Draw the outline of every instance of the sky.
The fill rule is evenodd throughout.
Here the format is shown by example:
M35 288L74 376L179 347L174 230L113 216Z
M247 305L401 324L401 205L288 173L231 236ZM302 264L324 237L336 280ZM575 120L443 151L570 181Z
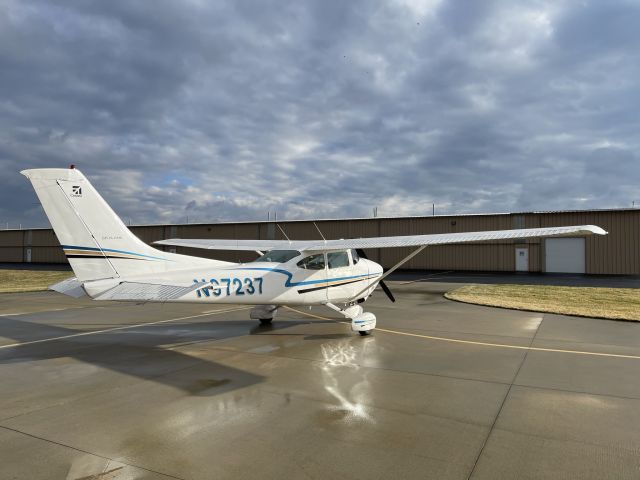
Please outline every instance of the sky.
M430 215L433 202L438 214L631 207L640 203L640 27L640 1L485 0L301 1L108 1L0 0L0 227L49 226L29 182L18 172L26 168L78 166L127 224L264 220L271 211L281 219L369 217L377 206L379 216Z

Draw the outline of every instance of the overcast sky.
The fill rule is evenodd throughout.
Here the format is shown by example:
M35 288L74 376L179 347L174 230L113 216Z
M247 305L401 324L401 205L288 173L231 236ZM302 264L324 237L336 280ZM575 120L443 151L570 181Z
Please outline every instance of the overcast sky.
M369 216L376 205L380 215L429 214L434 201L437 213L456 213L630 207L633 200L640 204L640 3L636 1L461 1L434 0L278 2L272 1L58 1L0 0L0 225L48 226L29 182L17 172L25 168L78 166L124 219L136 223L266 219L269 209L285 219Z

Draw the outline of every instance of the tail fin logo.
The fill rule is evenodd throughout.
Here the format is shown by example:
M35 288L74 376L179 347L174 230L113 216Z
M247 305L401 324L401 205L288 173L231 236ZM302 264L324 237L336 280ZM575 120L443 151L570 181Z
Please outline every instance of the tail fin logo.
M81 186L72 186L72 197L81 197L82 195L82 190Z

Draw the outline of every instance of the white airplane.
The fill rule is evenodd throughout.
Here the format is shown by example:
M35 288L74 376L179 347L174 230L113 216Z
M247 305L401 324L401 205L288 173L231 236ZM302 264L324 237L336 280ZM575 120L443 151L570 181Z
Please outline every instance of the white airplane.
M395 301L383 279L428 246L459 243L542 237L605 235L603 228L591 225L444 234L398 236L331 240L250 240L174 239L159 241L155 244L207 249L257 251L261 256L251 263L233 263L165 252L151 247L133 235L81 172L73 167L69 169L33 169L20 172L30 180L76 276L52 286L53 290L75 297L86 295L96 300L210 303L255 305L249 316L263 324L270 324L280 306L324 305L338 312L351 321L352 330L366 336L376 327L376 316L361 307L379 284L391 300ZM382 266L366 258L363 248L417 247L414 251L384 273Z

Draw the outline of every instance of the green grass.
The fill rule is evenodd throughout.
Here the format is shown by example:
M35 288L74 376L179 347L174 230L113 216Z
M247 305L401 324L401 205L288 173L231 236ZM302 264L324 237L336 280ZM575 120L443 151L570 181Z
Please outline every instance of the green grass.
M522 310L550 313L612 319L640 321L640 289L547 286L533 285L470 285L446 293L445 297L450 299L468 303Z
M48 286L73 276L73 272L67 271L27 270L18 270L0 269L0 293L7 293L26 292L47 290Z

